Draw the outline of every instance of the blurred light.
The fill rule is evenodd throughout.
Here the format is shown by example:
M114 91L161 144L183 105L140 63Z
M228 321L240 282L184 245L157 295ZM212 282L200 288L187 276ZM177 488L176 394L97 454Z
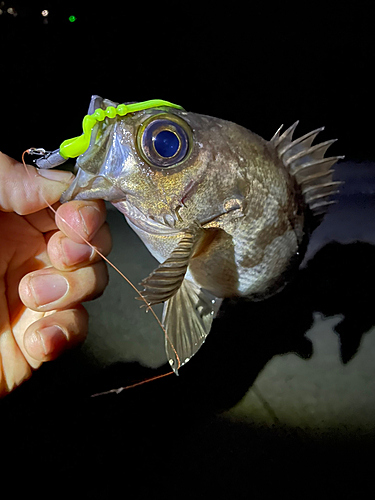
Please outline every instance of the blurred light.
M72 22L72 23L76 21L76 17L74 15L70 15L72 16L69 16L69 21Z
M15 17L18 15L17 11L12 7L8 7L6 10L8 14L9 14ZM4 7L5 2L1 2L0 7ZM1 13L4 13L4 10L1 9Z
M4 13L3 12L1 8L0 11L0 15Z
M48 17L49 11L48 10L44 10L41 12L42 16L46 17L47 15Z

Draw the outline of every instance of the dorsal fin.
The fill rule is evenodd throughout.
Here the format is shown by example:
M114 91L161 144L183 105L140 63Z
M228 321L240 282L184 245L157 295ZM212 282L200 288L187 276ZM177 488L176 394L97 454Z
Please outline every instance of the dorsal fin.
M339 156L324 158L325 153L329 147L336 140L331 140L311 146L318 133L325 129L323 127L316 129L293 141L293 134L298 122L298 120L281 135L280 134L282 127L280 127L272 138L271 142L275 148L280 159L300 186L306 203L315 217L321 218L327 210L328 206L335 202L330 197L338 192L338 187L343 183L339 181L333 181L333 174L334 170L330 168L340 159L344 159L344 156Z

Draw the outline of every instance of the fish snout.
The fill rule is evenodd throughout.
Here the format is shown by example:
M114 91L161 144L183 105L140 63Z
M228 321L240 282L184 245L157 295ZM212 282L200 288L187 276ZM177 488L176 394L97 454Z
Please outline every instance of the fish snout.
M102 176L94 176L85 172L80 169L77 174L76 178L66 191L64 191L59 202L64 203L73 200L93 200L102 199L107 201L118 200L125 200L125 193L119 188L112 184L110 180Z

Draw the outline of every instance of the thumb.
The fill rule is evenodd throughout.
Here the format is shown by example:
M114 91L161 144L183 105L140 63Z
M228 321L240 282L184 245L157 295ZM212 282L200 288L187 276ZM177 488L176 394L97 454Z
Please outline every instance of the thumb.
M27 165L27 171L23 164L0 152L0 211L11 212L15 212L21 215L27 215L41 210L47 206L46 199L50 205L57 202L62 194L70 184L74 178L73 174L65 171L51 170L46 171L37 169L33 166Z

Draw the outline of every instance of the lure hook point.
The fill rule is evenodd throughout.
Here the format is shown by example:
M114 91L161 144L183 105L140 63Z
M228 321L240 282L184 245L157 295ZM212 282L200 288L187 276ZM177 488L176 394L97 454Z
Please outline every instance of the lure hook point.
M47 151L43 148L32 148L34 147L27 149L26 152L31 155L36 155L41 156L47 154Z

